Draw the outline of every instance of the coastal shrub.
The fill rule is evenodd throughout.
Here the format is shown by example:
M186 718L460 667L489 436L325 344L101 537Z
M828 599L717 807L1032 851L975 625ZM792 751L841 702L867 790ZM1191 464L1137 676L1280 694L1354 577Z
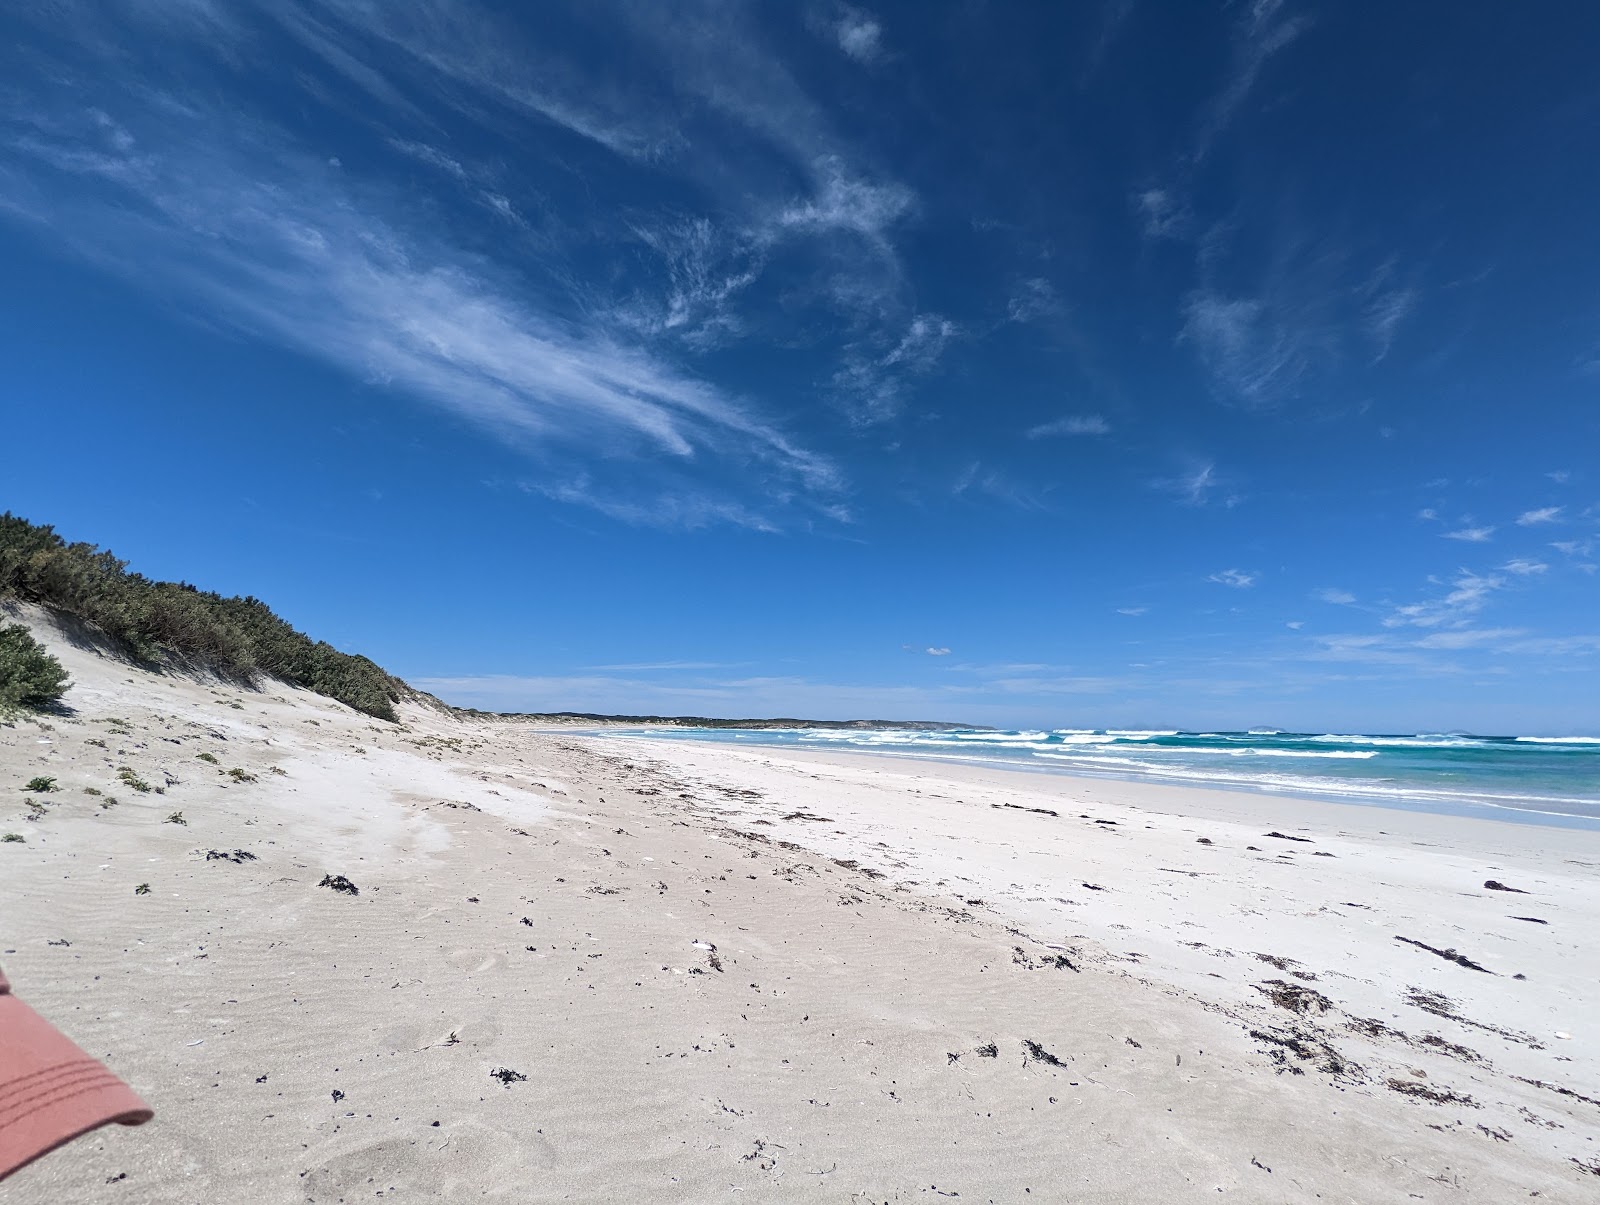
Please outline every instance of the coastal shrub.
M47 525L37 525L8 512L0 515L0 595L38 603L90 622L140 660L152 660L166 653L188 658L216 672L251 682L262 673L335 699L363 713L394 723L394 706L410 689L365 657L344 653L293 628L257 598L224 597L181 582L158 582L128 570L125 562L89 543L67 543Z
M0 710L43 707L59 701L70 683L67 673L58 660L46 650L23 624L12 623L0 627Z
M32 792L45 793L57 790L55 777L39 776L30 780L26 785L25 789Z
M118 779L135 791L146 793L152 790L150 784L141 779L130 767L120 767L118 771Z

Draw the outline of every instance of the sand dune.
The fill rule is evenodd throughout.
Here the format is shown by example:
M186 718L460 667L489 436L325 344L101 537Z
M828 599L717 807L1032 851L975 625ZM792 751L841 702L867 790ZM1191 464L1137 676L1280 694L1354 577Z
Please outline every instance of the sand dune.
M1210 793L537 730L410 707L398 729L303 692L152 675L69 644L28 613L74 675L70 714L0 728L1 829L26 839L0 845L0 959L18 992L136 1087L157 1111L152 1124L80 1139L0 1185L0 1202L652 1201L758 1200L907 1201L1586 1201L1600 1191L1600 1074L1594 1053L1600 841L1594 834ZM38 774L58 779L54 793L21 791Z

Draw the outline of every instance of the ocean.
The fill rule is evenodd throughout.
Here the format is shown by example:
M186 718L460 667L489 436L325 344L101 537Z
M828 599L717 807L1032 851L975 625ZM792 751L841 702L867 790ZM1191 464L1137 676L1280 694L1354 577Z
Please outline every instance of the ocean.
M1060 729L996 731L961 729L937 730L716 729L645 729L631 735L760 746L850 750L1050 772L1300 796L1400 809L1573 827L1600 828L1600 738L1442 734L1316 734L1273 731L1211 732Z

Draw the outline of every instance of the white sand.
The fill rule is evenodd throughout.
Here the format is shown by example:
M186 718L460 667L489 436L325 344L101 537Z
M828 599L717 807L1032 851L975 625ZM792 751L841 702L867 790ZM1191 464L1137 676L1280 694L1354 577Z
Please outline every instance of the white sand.
M20 994L136 1086L158 1113L145 1128L97 1131L0 1184L0 1201L892 1201L1579 1201L1600 1199L1600 1111L1600 1091L1600 835L1565 830L902 761L550 732L409 708L400 731L308 693L153 676L68 644L28 612L73 673L72 715L0 728L0 828L27 838L0 846L0 961ZM1256 989L1273 982L1320 993L1293 1013ZM1478 973L1394 937L1459 951L1488 969ZM37 774L56 776L61 790L35 798L19 788ZM1416 990L1448 999L1454 1019L1418 1008ZM356 882L355 898L316 885L328 872ZM1390 1081L1460 1098L1438 1103L1394 1091ZM133 791L117 780L121 765L163 793ZM489 1075L500 1067L527 1076L504 1087ZM257 861L205 859L242 848ZM1491 877L1529 894L1485 891Z

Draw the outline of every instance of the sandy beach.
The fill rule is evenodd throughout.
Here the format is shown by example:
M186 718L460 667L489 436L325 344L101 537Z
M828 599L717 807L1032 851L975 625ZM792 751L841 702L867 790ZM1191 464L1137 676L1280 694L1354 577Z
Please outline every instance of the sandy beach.
M32 610L16 608L73 674L66 713L0 726L1 830L23 838L0 845L0 959L17 992L135 1087L157 1113L145 1127L96 1131L0 1184L0 1202L707 1201L925 1201L1580 1202L1600 1195L1600 1072L1594 1002L1600 994L1600 834L1286 799L972 768L848 753L815 754L543 729L407 703L397 727L300 690L149 673L70 642Z

